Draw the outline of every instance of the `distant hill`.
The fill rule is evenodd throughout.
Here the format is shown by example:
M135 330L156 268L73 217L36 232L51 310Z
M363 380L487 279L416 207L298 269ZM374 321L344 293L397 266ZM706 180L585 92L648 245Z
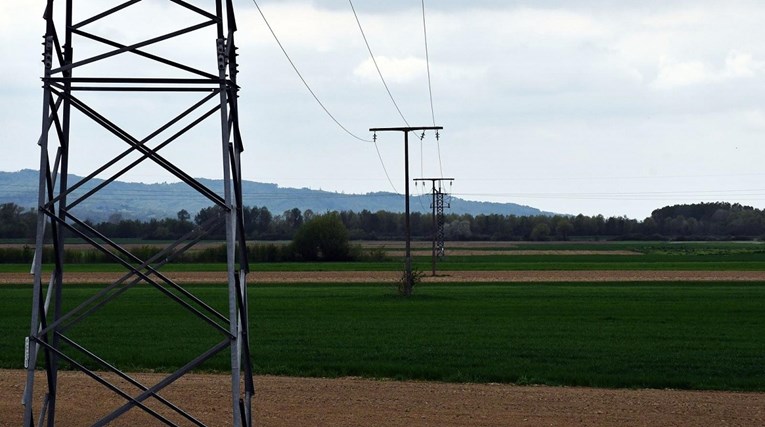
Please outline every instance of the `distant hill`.
M177 212L184 209L193 214L212 203L183 183L165 183L149 184L114 181L75 208L75 215L96 222L107 220L112 214L119 214L124 219L142 219L175 217ZM404 208L403 196L388 192L378 192L363 194L347 194L302 188L285 188L274 184L244 181L243 186L244 205L249 206L267 207L274 215L293 208L310 209L318 213L329 211L379 211L402 212ZM15 203L23 207L33 207L37 205L38 172L26 169L16 172L0 172L0 203ZM525 216L551 214L532 207L509 203L479 202L455 198L451 199L451 207L447 212L461 214L495 214ZM410 206L412 211L429 212L431 197L427 194L423 196L411 196ZM68 203L104 181L95 179L81 187L68 199ZM198 179L202 183L220 194L222 194L222 180ZM81 177L71 174L68 179L70 185L79 181Z

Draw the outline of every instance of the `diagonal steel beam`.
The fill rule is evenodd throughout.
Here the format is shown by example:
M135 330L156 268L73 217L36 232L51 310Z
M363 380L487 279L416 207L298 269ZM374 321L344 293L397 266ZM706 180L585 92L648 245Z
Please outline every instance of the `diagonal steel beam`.
M52 120L55 125L56 132L60 142L66 139L65 135L61 121L58 114L53 114ZM51 96L51 101L52 105L57 105L60 106L63 100L59 98L55 104L53 104L53 96Z
M180 30L150 39L108 52L62 66L55 69L51 70L52 75L67 71L98 61L105 59L136 49L147 46L185 34L213 25L217 22L213 20L205 22L184 28Z
M138 148L131 147L116 156L93 172L84 177L76 184L68 188L66 193L60 195L51 201L54 202L64 195L72 193L91 180L133 152ZM186 117L214 97L215 93L212 93L202 99L156 130L140 141L139 144L143 145ZM193 122L177 133L171 138L165 141L162 146L169 144L170 142L183 134L202 121L198 119ZM212 111L206 114L211 114L219 108L217 105ZM70 208L78 203L69 203ZM161 148L157 147L152 151L157 151ZM115 180L119 175L114 177Z
M130 395L101 377L68 355L64 353L59 349L37 338L32 338L38 343L56 355L56 356L65 360L84 373L122 397L131 401L135 400ZM138 400L133 403L145 411L156 418L168 425L174 426L175 424L155 411L145 405Z
M63 99L59 98L55 103L51 95L49 104L50 106L50 114L48 115L47 124L41 133L41 135L38 141L38 145L41 145L43 137L47 135L54 123L55 122L58 126L58 119L57 115ZM58 136L61 137L60 131ZM56 130L60 130L60 128Z
M136 268L129 262L124 260L117 255L108 250L83 232L63 221L63 224L69 229L76 232L79 236L89 241L92 245L97 246L102 250L104 250L114 259L129 269L133 271L144 280L158 288L161 291L194 312L209 323L222 330L221 326L213 321L189 304L171 293L164 287L152 279L150 275L154 275L167 285L179 292L206 310L212 315L223 321L229 321L229 319L176 283L149 265L145 266L146 273ZM73 221L80 227L86 230L108 244L112 248L135 262L143 264L142 260L71 214L67 212L66 216Z
M242 283L240 276L236 275L236 285L237 303L239 310L239 318L242 334L242 344L244 355L243 359L245 370L245 390L250 393L254 392L253 375L251 363L251 356L249 342L249 314L247 309L246 288L246 283Z
M157 153L151 153L149 149L139 144L139 141L133 137L116 125L71 95L66 97L71 100L73 106L100 125L128 144L144 154L148 155L153 161L175 176L195 189L216 204L227 209L225 201L217 194L175 166ZM60 96L65 96L62 92Z
M143 391L148 391L150 389L134 378L80 345L69 338L65 336L61 335L62 340L106 369ZM150 396L156 399L163 404L188 420L198 426L204 426L203 423L170 401L161 396L157 393L151 392Z
M126 8L141 1L142 0L131 0L116 6L82 21L76 24L71 27L73 31L83 26L87 25L103 18Z
M211 79L217 79L217 76L177 62L169 60L159 56L155 55L136 49L129 50L129 52L166 65ZM126 48L127 46L90 33L75 29L72 31L79 35L110 46L118 48Z
M53 29L52 34L52 38L53 44L59 64L64 64L65 62L64 58L64 54L57 32L55 28L55 24L52 23L51 25Z
M209 18L216 21L217 24L222 20L219 16L212 14L204 10L186 2L182 0L170 0L170 1L188 9L197 13L201 15Z
M93 195L95 193L114 181L150 157L150 155L155 154L160 150L165 147L219 110L219 106L216 106L211 109L169 138L148 152L126 166L121 170L106 179L89 191L81 196L76 200L69 204L69 208L72 208ZM129 150L134 150L134 147Z
M230 320L224 316L207 304L183 288L151 266L147 264L144 268L148 273L144 273L125 260L126 266L151 283L156 283L149 275L154 275L166 284L184 295L216 317L224 321ZM136 263L145 264L142 260L93 228L67 211L66 216L73 221L80 227L86 230L99 239L105 242L113 249L122 254ZM85 233L78 230L78 234L82 237L86 237ZM111 254L118 259L122 259L115 254ZM88 236L87 237L97 244L93 239ZM160 286L163 290L165 288Z
M135 279L127 285L117 290L117 292L109 293L137 274L135 271L130 271L114 282L86 300L50 325L47 329L57 327L68 321L72 317L77 316L71 321L62 326L59 331L64 331L73 326L84 318L129 289L139 283L142 279L139 277ZM158 268L170 262L175 258L181 255L196 244L208 233L221 225L222 218L216 217L212 217L197 228L171 245L167 247L145 262L146 266L160 259L161 261L155 265ZM173 251L181 242L190 239L192 240L177 250ZM141 269L145 266L143 264L136 269ZM79 313L86 309L83 313Z
M66 222L49 211L45 211L49 217L58 222L64 227L93 246L97 249L111 258L117 263L132 271L142 279L153 286L161 292L184 307L215 328L224 335L231 337L231 333L186 301L175 295L151 278L148 274L138 270L131 264L108 250L92 238ZM168 285L174 289L182 293L202 306L208 308L209 312L222 320L227 320L227 318L213 309L181 287L169 280ZM88 226L82 222L76 220L78 226ZM69 213L68 217L73 218Z
M179 378L197 367L221 351L230 346L230 340L224 340L196 358L164 379L134 398L130 398L127 403L110 414L96 422L93 426L100 426L105 425L112 421L135 406L143 407L142 402L149 397L171 384Z

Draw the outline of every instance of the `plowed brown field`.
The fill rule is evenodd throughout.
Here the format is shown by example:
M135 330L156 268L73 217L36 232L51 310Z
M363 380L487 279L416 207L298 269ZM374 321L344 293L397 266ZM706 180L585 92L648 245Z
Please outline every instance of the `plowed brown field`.
M559 387L381 381L353 378L328 379L273 377L255 377L256 391L253 405L255 426L601 426L765 426L765 393L708 392L668 390L613 390ZM229 377L221 375L188 375L160 393L208 425L230 425ZM57 412L60 427L89 425L124 401L81 373L61 372L60 377L60 397ZM22 424L23 371L0 370L0 426L18 426ZM134 408L111 426L160 425L158 421ZM162 379L158 374L136 374L135 378L150 385ZM183 425L184 420L172 419Z
M589 271L452 271L441 273L435 277L423 276L424 283L473 282L559 282L563 281L586 282L599 282L612 281L616 282L639 281L765 281L765 271L684 271L593 270ZM401 272L389 271L359 271L275 272L265 272L253 271L248 276L250 283L322 283L333 282L356 283L395 282L399 277ZM225 272L170 272L165 275L179 283L226 283ZM65 283L105 283L114 281L121 277L122 273L65 273ZM0 273L0 284L24 284L33 282L31 276L25 273Z

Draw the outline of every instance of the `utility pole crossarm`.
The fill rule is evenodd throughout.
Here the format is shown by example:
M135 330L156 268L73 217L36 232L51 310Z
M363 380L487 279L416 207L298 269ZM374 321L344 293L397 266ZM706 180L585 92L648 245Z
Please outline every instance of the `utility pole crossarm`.
M369 131L372 132L400 131L403 132L415 131L434 130L441 130L444 128L441 126L422 126L420 127L397 127L375 128L370 128Z
M422 178L414 178L413 181L453 181L456 179L452 178L434 178L424 177Z

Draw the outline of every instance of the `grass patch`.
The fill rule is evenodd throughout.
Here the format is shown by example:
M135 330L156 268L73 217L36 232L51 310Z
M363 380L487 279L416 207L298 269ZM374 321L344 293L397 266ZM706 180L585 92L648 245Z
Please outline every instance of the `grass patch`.
M438 271L515 271L526 270L541 271L562 270L566 271L583 270L609 270L668 271L672 270L693 271L765 271L765 254L757 252L741 252L731 251L715 252L707 249L702 253L648 253L638 256L584 255L517 255L505 254L497 255L449 256L438 263L437 267ZM337 262L290 262L252 263L258 271L397 271L402 268L403 257L390 257L382 261ZM162 267L161 271L226 271L225 263L171 263ZM123 272L125 268L118 264L94 264L66 264L66 271L75 272ZM431 256L413 256L413 265L423 271L431 270ZM28 272L31 267L27 264L0 264L0 272ZM44 271L51 271L53 265L45 264Z
M474 256L450 256L438 264L439 270L450 271L462 270L469 271L567 270L660 270L731 271L765 271L765 255L758 253L724 253L720 254L688 255L684 254L647 254L639 256L583 255L496 255ZM425 265L429 259L425 257L414 257L419 264Z
M765 245L753 242L707 242L685 243L647 242L604 242L600 243L551 243L518 245L515 249L577 250L595 249L600 250L626 250L637 252L635 256L616 256L602 253L585 255L515 255L510 251L468 256L450 255L438 262L438 271L506 271L529 270L541 271L548 270L649 270L722 271L765 271ZM258 271L397 271L402 268L403 256L388 256L383 259L348 262L254 262ZM115 263L87 262L85 255L66 263L66 270L73 272L114 272L124 271L123 267ZM169 263L162 267L162 271L225 271L225 263L207 262ZM0 257L0 272L29 272L29 264ZM431 255L417 255L412 257L416 268L426 271L430 269ZM52 268L49 263L44 266L47 272Z
M464 284L419 286L413 299L396 298L389 286L335 284L297 286L261 285L250 289L253 357L257 373L308 376L356 376L447 381L505 382L604 387L637 387L765 391L765 310L765 283L610 283L602 284L554 283L546 284ZM148 286L132 289L104 311L68 333L119 366L133 370L172 370L189 360L195 351L211 346L222 337L179 308L169 304ZM0 367L21 368L24 338L29 328L30 287L0 287ZM224 287L199 285L188 288L223 312L227 303ZM71 305L97 291L95 287L69 285L67 294ZM209 370L227 370L227 356L219 356L203 367ZM159 313L161 328L151 318Z

